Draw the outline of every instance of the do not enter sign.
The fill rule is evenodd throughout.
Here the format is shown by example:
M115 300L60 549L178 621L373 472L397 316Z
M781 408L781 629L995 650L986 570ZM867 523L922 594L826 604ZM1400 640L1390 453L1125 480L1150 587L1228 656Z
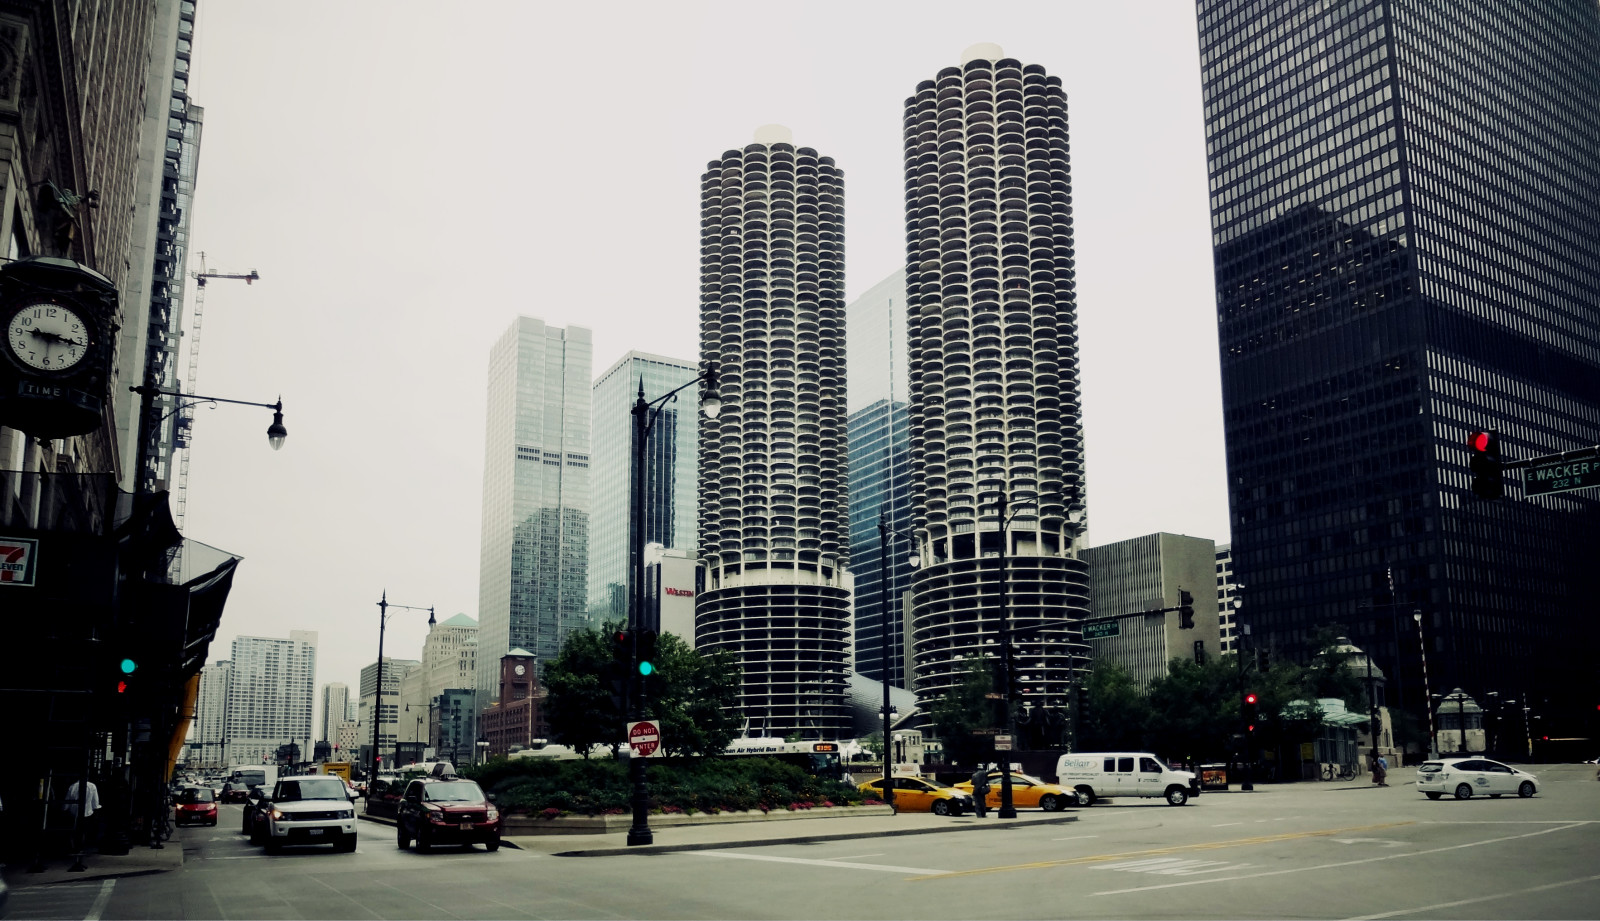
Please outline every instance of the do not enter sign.
M639 721L628 723L628 741L634 757L651 757L656 755L660 745L660 732L658 723L654 721Z

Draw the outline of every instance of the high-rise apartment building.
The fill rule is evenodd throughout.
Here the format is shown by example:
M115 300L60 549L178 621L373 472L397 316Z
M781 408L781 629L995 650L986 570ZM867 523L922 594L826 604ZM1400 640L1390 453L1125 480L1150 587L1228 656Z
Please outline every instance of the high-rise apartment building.
M1088 612L1088 570L1077 554L1085 501L1077 360L1075 277L1066 97L1058 78L1008 57L995 45L978 45L917 89L904 106L912 499L921 565L913 577L912 641L918 699L933 700L961 682L970 658L1001 638L1002 579L1013 629L1070 621L1072 627L1027 632L1014 643L1018 658L1033 664L1026 703L1056 709L1066 706L1073 669L1082 650L1077 622Z
M1583 583L1600 553L1597 500L1591 491L1528 499L1511 479L1506 498L1485 502L1470 493L1466 437L1475 430L1498 430L1503 453L1516 459L1600 443L1600 197L1600 20L1593 0L1354 0L1344 3L1199 0L1199 17L1235 571L1255 643L1303 657L1318 626L1338 624L1388 670L1397 661L1413 712L1423 703L1417 640L1402 615L1420 612L1433 688L1460 686L1470 694L1527 691L1557 707L1577 702L1570 690L1593 682L1597 638Z
M191 762L214 768L225 767L227 762L225 748L228 699L232 673L232 663L224 660L202 668L195 706L195 715L190 727L188 741Z
M699 646L728 649L743 670L738 704L755 734L835 738L848 729L845 695L850 632L847 521L844 325L843 176L832 160L809 148L794 148L788 129L768 125L742 150L729 150L710 162L702 177L701 360L719 370L722 412L700 422L699 550L705 569L705 590L696 600L696 641Z
M881 515L893 531L909 533L911 524L907 349L906 270L901 268L847 305L848 441L850 480L850 552L855 604L854 670L881 682L884 635L884 580L881 551L887 550L889 675L892 685L907 687L904 650L905 607L902 600L911 583L910 545L905 538L891 535L887 548L880 548L879 521Z
M592 502L589 553L588 600L590 616L597 621L626 621L630 530L633 504L632 465L635 455L633 407L642 388L647 402L696 379L700 369L692 362L631 350L594 381L592 398L593 423ZM645 457L646 506L643 519L645 544L659 544L665 548L692 550L696 544L696 466L698 449L697 392L690 387L678 401L666 403L655 421Z
M570 631L590 623L586 612L590 506L592 335L580 326L561 329L529 317L518 317L490 350L480 569L479 661L495 663L512 648L526 649L542 662L554 657ZM498 675L493 667L477 670L476 682L486 704L498 693Z
M317 631L290 631L288 639L241 636L232 641L231 672L224 718L227 763L259 763L264 758L275 757L279 746L295 742L304 753L312 750Z
M1168 674L1170 660L1181 659L1202 662L1216 659L1221 653L1219 622L1214 604L1216 550L1212 540L1162 532L1084 549L1080 555L1089 565L1092 601L1090 618L1083 632L1093 659L1108 659L1121 665L1142 689ZM1186 624L1177 608L1183 591L1190 593L1193 612Z
M349 702L349 688L343 683L329 683L322 686L319 710L320 714L318 741L336 742L339 724L346 722Z

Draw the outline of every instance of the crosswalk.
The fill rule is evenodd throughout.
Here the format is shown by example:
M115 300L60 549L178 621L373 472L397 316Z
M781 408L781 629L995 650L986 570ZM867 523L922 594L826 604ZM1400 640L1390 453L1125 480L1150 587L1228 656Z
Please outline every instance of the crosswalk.
M1144 873L1173 876L1191 876L1247 868L1252 864L1215 860L1205 860L1161 857L1091 865L1092 869L1134 873Z

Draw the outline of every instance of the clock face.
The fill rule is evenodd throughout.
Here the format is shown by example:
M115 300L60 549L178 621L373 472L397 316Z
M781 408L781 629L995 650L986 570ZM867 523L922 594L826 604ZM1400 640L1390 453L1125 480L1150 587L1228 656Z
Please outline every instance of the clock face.
M526 670L524 665L518 663L514 668L514 673L519 676L524 675Z
M6 328L6 341L12 353L27 366L44 371L60 371L74 367L87 356L91 342L88 327L74 310L54 303L39 303L22 308L13 314Z

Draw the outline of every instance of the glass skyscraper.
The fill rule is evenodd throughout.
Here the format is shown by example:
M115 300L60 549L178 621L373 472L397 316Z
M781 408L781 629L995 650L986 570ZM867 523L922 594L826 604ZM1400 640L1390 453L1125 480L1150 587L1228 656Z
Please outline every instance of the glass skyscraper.
M477 682L482 704L496 699L500 657L517 646L532 652L541 663L555 656L570 630L587 625L592 340L590 331L581 327L557 328L530 317L518 317L492 348L490 357L484 466Z
M878 523L881 512L892 529L908 534L911 527L907 347L906 271L900 268L847 305L848 439L850 482L850 564L855 590L855 671L874 680L882 679L883 591ZM911 568L908 559L913 546L902 537L890 536L887 551L891 613L889 624L889 670L891 684L907 688L904 664L904 618L900 613L903 594L910 589Z
M591 468L593 494L587 602L592 619L626 621L629 554L629 524L632 512L632 463L634 455L634 420L631 410L637 399L641 380L647 402L694 380L700 371L695 363L631 350L596 380L592 388L594 456ZM694 550L696 538L696 476L699 391L691 387L661 410L648 442L644 475L646 480L645 541L673 549Z
M1527 457L1600 443L1600 43L1600 12L1594 0L1346 0L1200 0L1198 8L1211 191L1235 574L1255 643L1302 656L1317 626L1339 624L1388 671L1397 660L1411 710L1423 704L1417 614L1433 688L1530 695L1559 709L1578 685L1590 712L1596 643L1588 582L1600 555L1596 497L1590 492L1526 499L1510 474L1506 498L1485 502L1470 494L1466 437L1472 430L1495 429L1508 458Z

